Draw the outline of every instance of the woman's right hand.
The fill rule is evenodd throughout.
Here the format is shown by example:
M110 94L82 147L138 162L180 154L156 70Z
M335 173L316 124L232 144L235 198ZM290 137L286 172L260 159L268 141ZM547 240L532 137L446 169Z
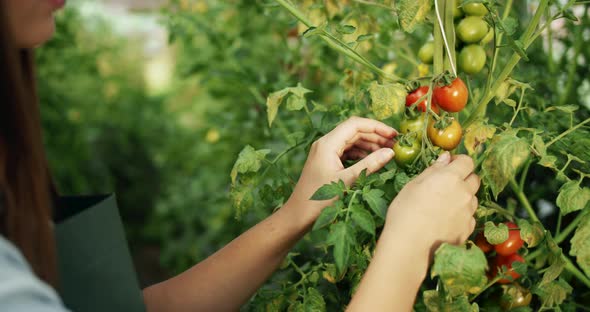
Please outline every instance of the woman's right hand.
M396 233L403 233L417 243L416 247L428 248L431 260L435 250L444 242L455 244L462 244L473 231L476 224L473 215L478 205L478 200L475 195L480 185L480 179L474 172L474 163L470 157L463 155L451 156L447 151L439 157L437 161L405 186L396 197L390 205L384 232L394 228Z

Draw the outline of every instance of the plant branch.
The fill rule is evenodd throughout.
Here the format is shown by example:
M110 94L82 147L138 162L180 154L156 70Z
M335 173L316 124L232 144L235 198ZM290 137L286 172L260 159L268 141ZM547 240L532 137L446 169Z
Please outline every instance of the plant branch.
M590 118L588 118L577 125L565 131L556 137L546 144L546 147L548 147L553 144L555 143L565 136L576 130L584 125L588 123L590 123Z
M515 177L511 177L509 183L513 191L516 195L519 200L528 213L532 220L536 222L541 223L530 203L527 198L522 189L520 189L514 178Z
M581 271L576 267L568 257L564 256L563 255L563 259L566 261L566 265L565 269L573 275L588 287L590 288L590 279Z

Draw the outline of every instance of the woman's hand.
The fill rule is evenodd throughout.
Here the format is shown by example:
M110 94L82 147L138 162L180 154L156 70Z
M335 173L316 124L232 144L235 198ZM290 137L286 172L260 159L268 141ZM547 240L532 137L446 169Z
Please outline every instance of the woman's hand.
M476 224L473 215L478 205L476 194L480 184L480 178L473 173L474 163L470 157L463 155L450 156L446 151L435 163L410 182L403 188L390 205L385 228L392 229L397 233L405 233L416 240L417 246L426 246L430 253L430 258L439 245L444 242L455 244L463 243L473 231Z
M284 208L293 209L303 215L303 220L308 226L314 223L323 208L328 206L333 200L319 201L310 200L313 194L323 185L335 181L342 180L348 185L352 184L358 177L363 169L367 169L367 174L372 173L380 169L391 160L394 155L392 148L393 139L397 134L396 130L380 122L366 118L352 117L339 125L333 130L313 143L306 162L299 180L292 194ZM345 168L342 161L348 159L362 159L351 167Z

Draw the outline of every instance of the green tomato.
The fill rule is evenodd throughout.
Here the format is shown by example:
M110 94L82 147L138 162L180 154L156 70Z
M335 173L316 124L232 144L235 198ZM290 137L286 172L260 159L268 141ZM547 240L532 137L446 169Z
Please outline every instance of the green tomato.
M425 64L432 64L433 60L434 47L434 43L432 42L427 42L419 49L418 54L419 59Z
M424 130L425 124L425 117L426 116L422 115L414 119L407 119L402 121L400 125L400 131L402 134L415 133L418 139L421 139Z
M480 3L471 3L467 4L463 4L462 8L465 14L471 16L484 16L489 13L488 12L488 11L484 4Z
M420 139L411 140L411 145L407 146L408 145L403 145L401 141L396 142L393 147L393 150L395 153L394 159L397 165L401 167L406 167L412 164L419 154L421 149Z
M483 47L477 44L471 44L464 47L461 51L458 58L458 62L459 66L465 73L470 74L474 74L478 73L482 70L485 65L486 61L486 55L485 51Z
M460 40L466 43L474 43L478 42L484 38L488 32L488 26L486 22L480 17L474 16L468 16L460 21L456 28L457 33Z

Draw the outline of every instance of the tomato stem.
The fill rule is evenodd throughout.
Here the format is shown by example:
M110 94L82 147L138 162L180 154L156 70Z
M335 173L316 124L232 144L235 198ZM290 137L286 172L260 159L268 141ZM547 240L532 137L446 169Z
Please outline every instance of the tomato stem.
M590 123L590 118L588 118L575 126L565 131L556 137L546 144L547 149L550 145L551 145L555 143L565 136L576 130L581 127L587 123Z
M541 223L530 203L528 199L521 188L519 188L519 187L514 178L515 177L511 177L509 183L513 191L516 195L519 200L528 213L531 219L536 222Z
M563 259L566 261L566 265L565 269L573 275L580 281L590 288L590 279L582 272L576 267L568 257L564 256L563 255Z
M500 274L493 279L483 288L478 292L472 296L469 300L469 302L473 302L475 299L489 288L499 281L502 277Z

